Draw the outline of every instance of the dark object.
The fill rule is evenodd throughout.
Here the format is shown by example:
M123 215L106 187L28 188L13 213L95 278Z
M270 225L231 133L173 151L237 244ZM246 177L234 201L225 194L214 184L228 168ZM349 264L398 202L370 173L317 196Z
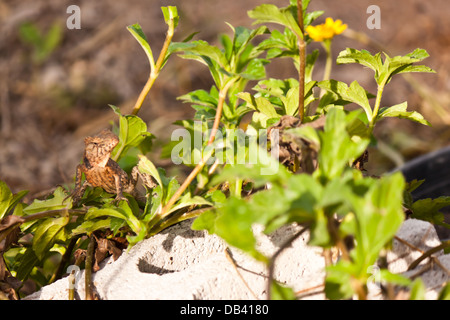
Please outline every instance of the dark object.
M404 175L408 182L416 179L425 181L420 187L413 191L412 195L414 200L429 198L436 198L442 196L450 196L450 146L449 146L439 150L419 157L407 163L399 169ZM450 229L440 226L436 226L437 233L441 239L446 239L450 238ZM450 206L447 206L440 211L444 213L446 223L450 223Z

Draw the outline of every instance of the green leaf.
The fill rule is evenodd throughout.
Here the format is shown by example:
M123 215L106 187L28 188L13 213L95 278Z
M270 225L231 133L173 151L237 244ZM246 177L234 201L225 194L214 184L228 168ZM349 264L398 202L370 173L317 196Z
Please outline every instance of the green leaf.
M450 283L447 283L444 288L440 291L438 298L438 300L450 300Z
M322 88L337 95L338 99L340 99L351 102L355 103L362 107L366 114L368 120L372 119L372 110L369 103L368 98L368 93L360 86L358 82L354 81L350 84L350 87L346 84L340 81L332 80L326 80L318 83L317 85Z
M140 155L139 157L138 170L142 173L151 175L157 182L161 187L164 187L163 183L160 176L159 172L153 163L148 158L143 155Z
M217 215L216 211L214 210L206 210L202 215L195 219L191 227L194 230L207 230L209 234L214 234L215 232L215 222Z
M94 220L96 219L88 220L87 220L83 222L71 231L70 237L81 234L86 234L88 235L97 230L111 228L111 218L105 218L107 219Z
M70 219L68 214L64 216L59 218L49 218L39 223L37 229L35 230L32 247L38 259L41 261L49 249L53 246L58 239L62 237L62 240L65 240L64 233L64 228Z
M374 56L369 52L365 50L360 51L355 49L350 48L346 48L346 49L340 52L337 58L337 64L341 64L358 63L371 69L376 72L382 68L382 62L379 53Z
M431 223L444 226L450 229L450 224L444 223L444 214L440 210L445 207L450 206L450 196L442 196L434 199L428 198L424 199L420 199L414 202L410 208L413 212L412 217L418 219L430 222Z
M368 51L364 50L359 51L355 49L348 48L339 54L337 61L338 64L354 63L358 63L370 68L375 72L375 79L378 84L385 84L389 82L393 75L408 72L436 72L427 66L412 66L413 63L421 61L429 56L427 52L423 49L417 49L410 53L403 56L390 57L385 53L385 60L383 63L380 52L373 56Z
M107 206L100 208L93 207L89 209L85 216L85 221L94 219L106 216L107 217L113 217L121 219L125 221L134 233L138 234L142 231L143 225L137 218L133 213L131 209L126 201L120 201L119 207Z
M341 175L346 167L359 157L366 149L369 143L369 139L361 139L357 142L352 140L349 136L346 130L346 120L344 111L334 108L328 112L324 129L324 132L319 133L321 144L318 157L319 159L319 169L318 174L326 180L331 180Z
M292 30L296 34L300 37L304 37L296 20L296 19L292 13L292 6L280 8L272 4L262 4L254 9L249 11L248 12L249 17L256 20L253 24L269 23L273 23L280 24Z
M347 198L352 205L357 224L352 225L356 228L353 232L357 244L351 254L361 273L375 262L381 249L390 241L397 231L404 219L404 215L402 207L403 193L405 183L402 174L398 172L390 176L386 176L379 180L371 179L365 179L366 187L369 182L369 188L362 197L354 193L348 193ZM343 228L347 228L344 224Z
M13 198L13 195L6 183L0 180L0 219L2 219L7 213L10 208L10 204Z
M213 178L211 182L214 185L227 181L233 181L237 178L252 180L257 188L268 182L282 184L287 181L290 175L289 171L268 153L265 149L261 148L253 143L250 147L252 158L245 164L241 164L227 165L222 172Z
M247 102L247 106L265 115L270 118L276 118L280 117L275 108L270 101L266 98L262 97L258 97L256 98L249 93L247 92L242 92L237 95L240 99L241 99Z
M246 252L259 261L267 261L267 258L265 257L255 248L256 244L256 240L252 230L252 226L255 220L255 214L259 214L257 212L253 212L248 206L244 200L233 197L230 197L228 201L222 207L218 209L218 214L214 223L214 233L221 237L229 244Z
M400 118L407 119L426 125L430 126L431 124L426 120L424 118L421 114L415 111L408 112L407 109L407 101L402 103L391 107L381 108L378 113L377 118L380 119L386 117L395 117Z
M268 62L268 60L262 59L253 59L248 63L247 67L244 72L239 73L239 76L248 80L258 80L266 77L265 66Z
M138 23L126 27L131 34L132 34L139 43L144 50L148 58L152 71L155 67L155 63L152 51L147 39L141 27Z
M178 24L179 18L178 12L176 6L169 6L167 7L161 7L161 9L163 13L166 24L170 25L173 21L174 28L176 28Z
M54 23L50 28L45 37L43 45L43 50L46 56L56 49L56 47L60 44L62 37L62 30L61 26L57 23Z
M425 300L426 288L421 278L416 278L413 282L411 286L410 298L408 299L413 300Z
M38 200L36 199L22 211L27 215L49 210L55 210L67 208L70 209L71 207L71 199L66 199L67 195L62 187L58 187L54 192L52 198L45 200Z
M195 206L204 206L204 205L208 206L212 206L213 204L205 199L199 196L197 196L191 197L189 193L186 193L167 213L167 214L186 207Z
M125 156L128 150L133 147L138 147L148 138L153 135L147 131L147 125L142 119L137 116L133 115L127 115L123 116L118 108L112 105L109 105L119 117L119 123L120 127L118 136L120 141L113 151L111 155L112 159L117 162L124 156Z
M204 58L210 59L216 63L221 67L227 69L228 61L225 55L218 47L208 44L208 42L202 40L192 41L190 47L185 50L185 54L181 57L187 58L191 58L191 54L197 57L199 61L203 61L205 64L209 65L208 60Z
M282 285L275 280L273 280L271 284L271 299L274 300L296 300L295 291L294 293L293 289Z
M351 282L351 275L355 273L354 266L347 261L341 260L335 265L327 266L326 270L327 272L325 282L325 293L327 298L333 300L349 299L354 293Z
M18 255L14 264L13 269L17 270L16 278L20 280L24 280L28 277L32 270L39 262L39 260L36 255L32 247L30 247L26 249L24 253Z

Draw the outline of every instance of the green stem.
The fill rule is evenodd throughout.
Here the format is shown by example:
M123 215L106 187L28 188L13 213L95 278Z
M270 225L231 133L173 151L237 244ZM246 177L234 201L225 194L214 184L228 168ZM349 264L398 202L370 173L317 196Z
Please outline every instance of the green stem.
M85 299L87 300L91 300L93 299L92 288L92 270L94 254L95 238L93 234L92 234L90 238L90 241L87 248L85 266Z
M378 85L377 95L376 98L375 105L373 110L372 117L369 122L369 126L370 132L372 132L374 128L375 123L376 123L381 102L381 98L384 90L385 85L385 81L384 81Z
M330 38L329 40L325 40L323 43L323 45L326 51L326 61L324 73L323 78L323 80L329 80L330 78L332 66L332 55L331 44L332 42Z
M133 109L132 114L135 115L139 112L145 99L153 85L159 74L164 63L168 49L173 37L175 28L173 20L170 20L169 26L164 43L157 61L155 65L153 66L150 60L151 67L151 71L148 79L137 100Z
M203 157L176 192L170 199L167 204L163 208L159 215L158 213L159 218L163 218L166 214L192 182L198 174L203 168L208 160L210 156L204 158ZM223 108L228 91L231 86L237 79L235 78L230 80L229 80L219 92L219 97L214 124L213 125L208 142L208 146L212 144L215 138L216 133L220 124L220 121Z
M242 187L243 179L239 178L236 178L234 184L234 193L235 197L240 198L241 198L242 191Z
M323 40L322 44L326 52L326 62L323 76L323 80L329 80L330 78L332 66L332 58L331 43L331 39L327 40ZM320 96L321 98L324 94L326 90L322 88L320 91Z

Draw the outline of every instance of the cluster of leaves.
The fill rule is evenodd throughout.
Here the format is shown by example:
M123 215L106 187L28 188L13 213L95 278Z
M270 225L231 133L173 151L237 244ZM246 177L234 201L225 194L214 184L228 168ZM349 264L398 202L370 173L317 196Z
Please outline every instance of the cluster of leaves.
M119 118L119 125L113 129L121 140L110 157L129 173L136 165L140 173L150 176L156 181L156 186L145 190L145 199L138 199L126 194L128 201L114 202L113 196L98 188L89 188L75 208L67 191L60 187L43 200L35 200L29 205L22 202L25 190L14 195L4 183L0 182L0 251L7 264L0 264L0 281L6 281L8 270L19 280L30 278L43 286L59 276L75 248L86 249L90 237L104 235L109 239L125 239L130 246L180 221L198 216L192 227L196 229L205 229L268 265L274 261L259 251L252 228L256 224L263 225L265 233L270 233L287 224L296 222L310 229L310 244L325 248L339 247L343 258L327 267L325 290L328 298L337 299L349 298L355 294L364 299L367 293L368 269L376 263L382 249L388 246L404 218L403 207L409 208L416 217L444 225L440 209L450 203L450 197L412 202L409 194L418 183L407 185L401 174L397 173L378 178L366 177L352 166L375 140L373 130L376 123L386 117L406 118L428 126L427 121L417 112L407 110L406 102L390 107L380 107L384 86L397 74L408 72L433 72L429 67L413 65L429 56L424 49L418 49L409 54L392 58L385 54L383 60L380 53L374 55L364 50L347 49L339 53L338 64L358 63L373 70L378 88L377 95L371 95L355 81L349 85L335 80L313 81L313 70L319 51L308 54L302 63L301 46L312 40L302 31L321 15L322 11L307 12L309 0L297 1L291 0L286 8L264 3L248 13L260 26L255 29L231 26L232 36L220 35L220 47L201 40L193 40L194 33L181 42L170 41L179 19L176 7L162 7L169 30L159 57L155 60L152 50L139 24L127 27L145 51L151 67L149 79L131 115L122 115L118 108L110 106ZM174 158L199 160L188 178L181 184L173 177L167 177L163 169L157 167L145 156L151 149L153 137L143 120L137 114L147 93L172 54L202 63L209 69L214 83L210 90L195 90L180 97L183 102L191 104L196 111L194 118L176 122L193 135L209 135L200 146L191 144ZM312 171L299 167L287 168L268 153L267 145L258 144L254 138L236 147L244 150L242 160L233 152L226 156L224 166L217 166L217 161L221 149L237 148L226 143L239 141L241 137L230 131L241 126L244 115L251 113L252 117L244 135L256 135L259 129L269 130L284 117L298 117L300 101L304 107L302 125L281 131L279 140L298 144L299 149L311 154ZM300 90L300 79L268 79L264 67L274 59L285 57L291 59L295 68L304 74L304 90ZM381 269L381 280L403 285L413 285L410 280ZM273 281L272 287L282 298L293 297L292 292ZM351 102L362 108L349 112L344 107ZM174 142L166 147L165 153L174 155ZM268 29L271 23L281 25L284 30ZM253 93L246 91L250 81L254 82ZM315 89L326 90L323 96L317 96ZM302 20L299 24L299 3L303 11ZM304 125L324 121L325 125ZM376 97L372 107L368 99ZM352 239L351 247L343 239ZM256 154L256 162L248 161Z

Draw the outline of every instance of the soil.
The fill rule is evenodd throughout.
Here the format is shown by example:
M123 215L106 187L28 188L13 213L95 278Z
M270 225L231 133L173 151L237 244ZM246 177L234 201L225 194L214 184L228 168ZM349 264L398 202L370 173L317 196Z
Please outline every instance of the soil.
M149 69L146 55L125 27L139 21L156 55L161 47L166 29L160 7L168 5L177 5L181 18L175 36L177 42L194 32L201 31L196 37L212 43L218 43L218 34L231 31L224 22L251 27L252 21L247 15L247 11L266 1L246 0L215 1L207 0L174 0L169 3L162 0L98 1L36 0L0 0L0 135L0 179L6 182L13 191L30 190L28 199L50 192L57 184L72 184L76 166L82 157L84 137L98 132L118 119L108 104L118 105L124 113L129 113L148 76ZM391 169L407 160L450 144L450 24L448 17L450 2L446 0L421 1L417 0L345 0L337 1L311 0L310 10L325 10L325 15L319 19L319 23L329 16L347 23L350 29L365 33L375 41L370 44L364 44L347 36L339 36L333 44L334 54L348 47L378 52L377 43L388 49L391 55L406 54L419 47L427 50L430 56L424 63L436 70L437 74L414 74L411 81L399 76L391 82L384 93L383 105L388 106L407 101L411 110L419 111L433 124L430 128L404 120L390 120L382 122L376 132L381 148L371 150L367 169L374 175ZM202 64L172 56L146 100L140 115L160 141L149 156L160 166L170 169L182 178L184 169L171 165L170 160L160 159L161 145L169 139L176 120L191 118L194 110L175 98L194 89L209 89L212 84L208 70ZM34 48L20 40L19 31L23 23L32 23L45 33L53 24L61 27L62 41L41 64L33 62L32 57ZM333 66L332 78L349 83L356 79L373 94L376 89L371 71L362 69L359 65ZM268 74L273 77L285 77L296 76L291 63L286 60L268 65ZM67 6L77 4L81 10L81 29L66 29ZM367 8L375 3L381 10L381 29L367 29ZM320 80L325 54L321 54L314 76ZM288 0L272 0L278 6L287 6Z

